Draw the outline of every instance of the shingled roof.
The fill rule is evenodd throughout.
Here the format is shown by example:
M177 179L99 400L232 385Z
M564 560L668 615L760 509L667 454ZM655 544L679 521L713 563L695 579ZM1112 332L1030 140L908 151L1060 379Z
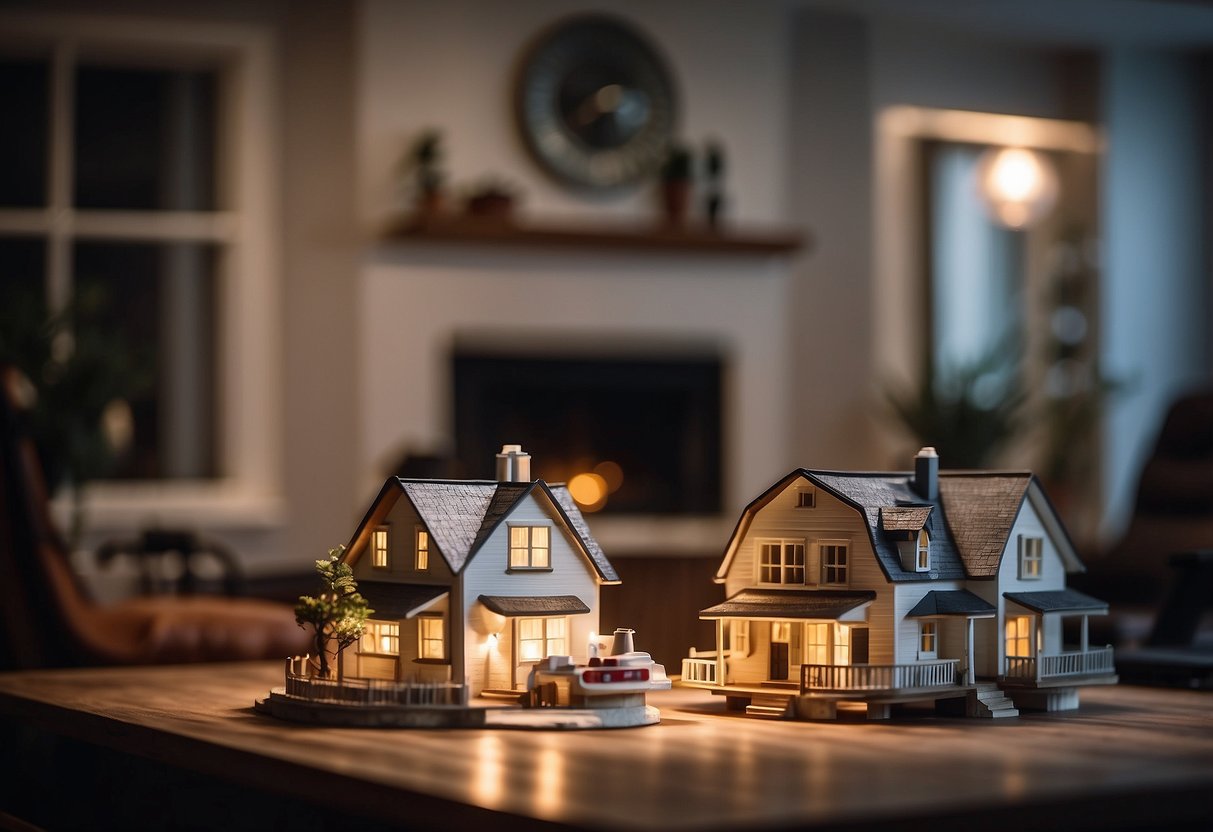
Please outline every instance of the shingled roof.
M433 545L453 572L459 572L484 544L495 529L524 497L537 490L546 495L603 581L619 582L618 575L593 537L575 502L563 484L551 486L541 480L525 483L485 481L421 480L392 477L388 479L358 528L348 547L352 551L365 545L368 529L387 515L395 501L403 494L411 503L430 534Z
M939 482L941 499L945 509L949 528L969 577L992 577L996 575L1012 527L1021 509L1032 475L1025 472L1010 473L988 472L947 472L940 475Z
M896 582L995 577L1012 528L1034 478L1028 472L946 471L939 473L939 499L926 501L912 487L912 472L845 472L796 469L746 506L732 535L716 580L722 583L739 544L757 512L796 481L805 480L843 500L863 515L877 559L887 578ZM931 570L923 572L904 570L894 538L925 527L931 539Z

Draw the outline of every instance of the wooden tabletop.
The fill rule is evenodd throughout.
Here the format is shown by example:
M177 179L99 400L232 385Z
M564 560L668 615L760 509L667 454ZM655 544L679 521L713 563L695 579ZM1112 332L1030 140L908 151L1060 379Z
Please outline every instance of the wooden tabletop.
M44 671L0 674L0 718L204 775L229 780L288 801L338 803L348 813L381 823L465 828L459 814L485 828L554 825L598 829L890 828L973 829L1023 828L1138 828L1213 820L1213 700L1207 692L1123 687L1084 690L1081 711L987 721L916 713L877 723L855 718L825 724L769 721L724 712L722 699L689 688L654 694L648 700L663 711L660 726L610 731L408 730L344 729L287 724L253 712L252 703L282 681L280 665L238 665Z

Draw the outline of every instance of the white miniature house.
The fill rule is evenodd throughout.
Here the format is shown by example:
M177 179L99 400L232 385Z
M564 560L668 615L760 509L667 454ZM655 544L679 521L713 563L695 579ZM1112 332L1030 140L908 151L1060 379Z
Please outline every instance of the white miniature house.
M1107 613L1107 604L1066 588L1065 573L1083 569L1073 546L1037 479L1029 473L972 471L940 472L934 448L923 448L916 457L914 473L848 473L799 469L787 475L744 509L715 578L725 586L727 601L702 611L700 618L716 622L716 649L695 652L682 663L683 683L709 688L756 713L782 713L789 705L805 716L832 716L841 701L867 702L869 716L885 716L893 702L966 697L971 715L1004 716L1017 714L1013 704L1054 709L1076 707L1078 685L1114 683L1111 647L1093 648L1088 641L1087 616ZM1074 645L1065 645L1063 619L1074 618Z
M491 690L516 691L524 689L529 672L547 655L568 655L586 661L592 636L598 632L599 587L619 581L565 486L530 479L529 455L508 444L498 456L498 480L486 481L388 479L350 541L343 559L351 565L360 590L373 610L360 643L346 653L346 673L366 678L451 683L463 686L463 701Z

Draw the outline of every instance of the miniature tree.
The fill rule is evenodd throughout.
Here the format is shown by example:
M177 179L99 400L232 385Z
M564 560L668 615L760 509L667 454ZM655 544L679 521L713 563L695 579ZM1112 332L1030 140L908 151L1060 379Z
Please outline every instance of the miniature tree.
M338 661L338 680L341 678L341 655L345 648L357 641L363 633L368 616L373 612L359 592L350 566L340 560L345 550L344 545L329 550L329 558L316 560L316 568L323 581L322 590L317 597L301 595L295 609L295 619L301 628L312 627L322 677L329 677L328 646L330 641L335 642Z

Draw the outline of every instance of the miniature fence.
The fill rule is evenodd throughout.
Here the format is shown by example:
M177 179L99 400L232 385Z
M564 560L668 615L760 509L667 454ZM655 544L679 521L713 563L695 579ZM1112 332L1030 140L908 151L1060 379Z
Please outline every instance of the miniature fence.
M832 665L806 664L801 666L800 692L825 691L889 690L954 686L957 682L957 660L950 659L923 663L888 665Z
M411 706L458 705L462 703L463 685L447 682L400 681L361 678L325 679L312 675L314 668L306 657L296 657L286 660L285 692L289 695L317 702L348 703L370 705L407 705Z
M1006 677L1011 678L1043 679L1060 677L1109 673L1114 672L1113 650L1111 646L1089 650L1034 657L1006 657Z

